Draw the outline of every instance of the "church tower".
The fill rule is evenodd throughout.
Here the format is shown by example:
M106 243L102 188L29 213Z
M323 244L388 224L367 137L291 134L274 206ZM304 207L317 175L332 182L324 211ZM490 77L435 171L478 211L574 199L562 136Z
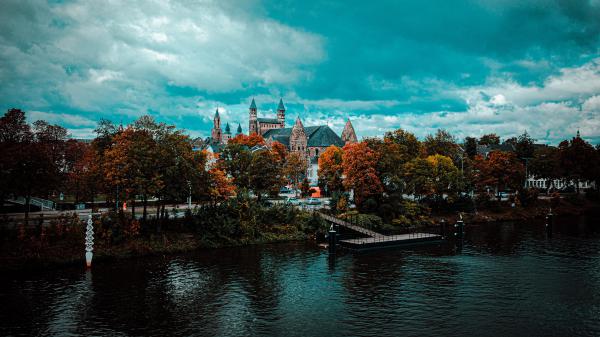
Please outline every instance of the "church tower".
M292 129L291 134L289 140L290 152L299 152L306 153L307 147L307 137L302 123L299 117L297 117L296 121Z
M213 120L213 126L211 134L212 142L214 143L218 143L222 142L222 131L220 125L220 118L219 113L217 107Z
M254 99L253 97L251 104L249 108L249 135L253 133L258 133L257 114L257 107Z
M351 143L355 143L357 142L357 138L355 132L355 131L351 122L348 118L342 133L341 136L342 142L343 140L345 144Z
M280 98L280 101L277 110L277 121L279 122L280 126L280 128L285 128L285 107L283 103L282 98Z
M232 138L231 133L231 131L229 123L226 123L225 131L224 132L222 136L222 142L223 144L227 144L230 139Z
M243 133L242 130L241 124L238 123L237 131L236 132L236 136L241 134Z

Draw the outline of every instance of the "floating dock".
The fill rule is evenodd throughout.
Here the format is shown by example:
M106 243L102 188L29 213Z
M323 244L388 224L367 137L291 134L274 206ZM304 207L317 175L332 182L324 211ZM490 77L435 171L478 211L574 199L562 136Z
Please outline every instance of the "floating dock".
M370 237L352 239L340 240L339 243L342 247L353 250L362 250L397 247L409 246L438 243L442 241L443 237L437 234L423 233L410 233L412 234L392 235L388 236Z
M332 248L338 243L341 247L352 250L366 250L397 247L412 246L424 244L432 244L442 242L445 238L439 234L417 232L408 234L392 235L384 235L373 231L350 223L346 221L323 213L318 213L322 218L336 225L344 227L368 237L349 239L336 240L330 241L330 245L333 244ZM336 231L330 231L330 235L336 236ZM336 251L333 248L329 251Z

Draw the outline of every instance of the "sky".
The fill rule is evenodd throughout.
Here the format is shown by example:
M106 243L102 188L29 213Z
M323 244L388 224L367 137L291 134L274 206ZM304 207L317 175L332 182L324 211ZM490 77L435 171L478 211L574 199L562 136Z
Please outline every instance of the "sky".
M185 130L191 137L209 137L214 112L218 107L222 121L248 130L248 106L254 96L261 117L273 117L280 97L284 100L289 127L298 115L306 126L327 124L340 134L347 118L351 120L359 138L381 136L387 131L403 128L422 138L440 128L452 132L458 140L493 132L505 138L527 132L539 142L555 144L580 132L583 138L595 144L600 143L600 0L528 1L517 0L341 1L238 0L82 1L1 0L0 5L0 109L20 108L26 111L30 122L40 119L65 126L74 138L92 138L99 119L126 124L145 114Z

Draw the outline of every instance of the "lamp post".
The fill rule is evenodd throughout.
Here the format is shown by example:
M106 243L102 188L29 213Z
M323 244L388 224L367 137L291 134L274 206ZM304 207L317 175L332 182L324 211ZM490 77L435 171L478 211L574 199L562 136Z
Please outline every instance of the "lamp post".
M188 198L188 209L191 209L191 202L192 198L191 193L191 183L189 180L187 181L189 193Z

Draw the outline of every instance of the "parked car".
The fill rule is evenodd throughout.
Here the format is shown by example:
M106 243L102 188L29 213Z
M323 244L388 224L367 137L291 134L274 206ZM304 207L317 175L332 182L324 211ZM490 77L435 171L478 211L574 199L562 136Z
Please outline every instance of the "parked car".
M308 198L306 202L307 205L320 205L321 203L321 201L319 199L315 198Z
M292 205L300 205L300 201L296 198L292 197L286 199L286 203Z

